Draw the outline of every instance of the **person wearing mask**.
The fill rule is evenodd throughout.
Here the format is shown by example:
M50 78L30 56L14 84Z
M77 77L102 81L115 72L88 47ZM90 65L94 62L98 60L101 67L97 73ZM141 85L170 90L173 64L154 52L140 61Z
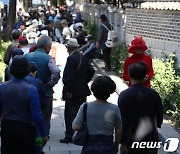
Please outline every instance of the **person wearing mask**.
M35 154L34 148L34 144L36 132L35 126L37 128L40 134L43 139L44 146L48 139L47 136L42 116L40 107L40 103L37 88L29 84L24 80L25 76L29 74L29 65L26 57L18 55L14 58L11 66L10 71L14 78L10 81L4 83L0 85L0 113L2 121L1 124L1 153L4 154L8 153L9 154L15 153L22 154Z
M129 86L131 85L130 78L128 72L128 68L131 64L142 61L143 62L148 66L147 75L146 73L146 78L144 78L143 86L144 85L151 88L150 81L154 74L152 63L152 58L144 53L148 48L145 43L142 37L135 36L131 43L131 44L128 48L128 52L132 54L131 56L125 59L124 66L123 76L122 76L124 80L128 82Z
M60 143L68 143L72 142L72 137L74 133L72 129L72 123L78 111L81 104L85 102L86 102L86 97L90 95L91 93L89 89L88 84L92 78L95 72L94 70L85 56L81 55L78 50L79 44L77 43L77 39L73 38L70 38L67 43L67 47L69 55L67 59L66 65L64 70L63 79L63 85L64 83L63 92L63 98L65 101L65 109L64 113L66 129L65 136L65 138L60 140Z
M45 106L43 112L43 116L46 128L47 133L49 136L50 126L50 122L52 111L52 103L53 93L52 89L55 84L57 84L57 83L60 78L60 71L56 64L54 60L49 54L52 44L52 43L51 39L47 36L42 35L38 40L37 43L37 50L36 50L33 52L26 54L26 56L29 62L33 62L36 64L37 68L37 78L40 79L45 86L46 93L46 97L44 98L45 102Z
M100 49L99 51L96 47L96 43L95 43L92 35L90 34L87 35L85 40L87 41L87 44L81 47L80 50L80 52L81 50L83 55L84 55L90 60L94 58L101 58L101 56Z
M29 53L30 47L28 43L28 41L26 37L22 36L21 36L18 38L19 42L19 47L23 52L24 54L22 55L24 55L28 53Z
M107 40L108 32L107 27L110 31L112 28L112 26L108 23L107 18L107 16L105 15L101 15L100 18L101 24L99 28L98 33L96 44L96 48L100 48L101 49L103 53L103 57L105 65L104 69L107 71L111 71L111 67L110 58L111 48L107 47L105 44L105 43Z
M19 30L13 30L12 32L12 36L13 42L8 46L6 52L5 50L4 63L8 65L9 65L9 63L12 57L12 52L15 47L18 47L18 38L20 37L21 33Z
M118 147L120 142L121 136L121 128L122 130L121 121L120 111L118 107L118 106L108 102L107 100L110 96L115 90L116 86L114 82L110 77L104 76L98 76L94 81L91 86L91 89L96 99L95 101L89 102L87 104L87 109L86 124L88 131L88 138L87 143L83 146L81 154L93 153L100 154L114 154L118 152ZM81 127L83 123L83 108L86 103L83 103L81 106L75 119L72 126L74 131L75 130L79 130ZM115 142L113 142L113 135L115 129Z
M122 121L122 129L121 150L122 154L157 154L157 148L138 148L136 147L132 148L133 146L133 142L141 142L139 143L146 142L158 142L158 132L157 128L161 128L161 127L163 120L163 108L160 96L159 95L156 91L151 88L147 87L143 85L144 81L144 78L146 78L147 70L148 68L146 64L142 62L136 62L138 63L134 63L129 66L128 71L131 83L131 86L127 89L121 92L118 99L118 105L120 109L121 113Z

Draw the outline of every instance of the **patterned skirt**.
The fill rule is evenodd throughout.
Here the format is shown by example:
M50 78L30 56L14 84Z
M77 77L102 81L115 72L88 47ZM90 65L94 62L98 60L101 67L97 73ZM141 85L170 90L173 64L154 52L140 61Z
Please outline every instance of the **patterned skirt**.
M83 147L81 154L114 154L115 152L114 150L113 135L108 136L104 135L89 135L88 140L86 145L84 146Z

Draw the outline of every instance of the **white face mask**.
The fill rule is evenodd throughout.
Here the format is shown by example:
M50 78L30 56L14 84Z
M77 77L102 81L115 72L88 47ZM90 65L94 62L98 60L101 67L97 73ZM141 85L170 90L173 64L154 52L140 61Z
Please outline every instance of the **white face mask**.
M88 42L88 38L85 38L85 41Z

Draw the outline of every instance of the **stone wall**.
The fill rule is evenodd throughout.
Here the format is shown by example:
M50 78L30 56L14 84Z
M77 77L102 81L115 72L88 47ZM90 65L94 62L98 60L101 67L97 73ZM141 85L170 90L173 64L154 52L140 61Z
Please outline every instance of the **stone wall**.
M180 11L168 10L161 10L145 9L129 8L124 11L121 9L117 9L113 7L105 5L85 4L81 4L83 5L79 5L80 9L82 12L84 18L99 25L99 16L102 14L107 14L109 21L117 32L119 37L120 42L124 42L128 45L136 34L137 35L142 36L146 42L151 52L152 56L157 57L161 57L162 53L163 52L168 55L171 53L176 53L179 66L180 64Z
M107 5L88 4L81 4L83 5L78 5L78 6L80 9L84 18L85 19L92 22L93 24L93 22L98 26L100 25L100 21L99 18L101 14L103 14L107 15L109 21L113 27L113 28L118 34L119 38L119 42L124 42L124 22L123 24L124 20L123 13L122 9L118 9L114 7L110 7Z
M134 35L138 35L143 37L148 45L153 56L160 57L162 52L163 52L168 55L173 52L174 53L176 53L178 60L179 65L180 63L180 15L180 11L174 11L166 10L168 11L162 10L158 10L146 9L148 10L140 9L127 9L125 12L126 17L125 22L125 42L129 43L133 38Z

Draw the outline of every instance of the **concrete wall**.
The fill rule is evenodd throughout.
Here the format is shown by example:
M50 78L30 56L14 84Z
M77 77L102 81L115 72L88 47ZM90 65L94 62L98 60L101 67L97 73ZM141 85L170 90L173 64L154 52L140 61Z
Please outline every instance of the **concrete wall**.
M118 9L111 6L104 5L86 4L79 4L80 9L82 12L84 18L99 25L99 16L102 14L107 14L109 21L117 32L119 37L120 42L125 42L129 44L135 35L142 36L146 42L151 52L152 56L157 57L161 57L162 52L168 55L171 53L176 53L178 61L179 66L180 64L180 11L168 10L161 10L145 9L129 8L124 11L124 13L122 9Z

